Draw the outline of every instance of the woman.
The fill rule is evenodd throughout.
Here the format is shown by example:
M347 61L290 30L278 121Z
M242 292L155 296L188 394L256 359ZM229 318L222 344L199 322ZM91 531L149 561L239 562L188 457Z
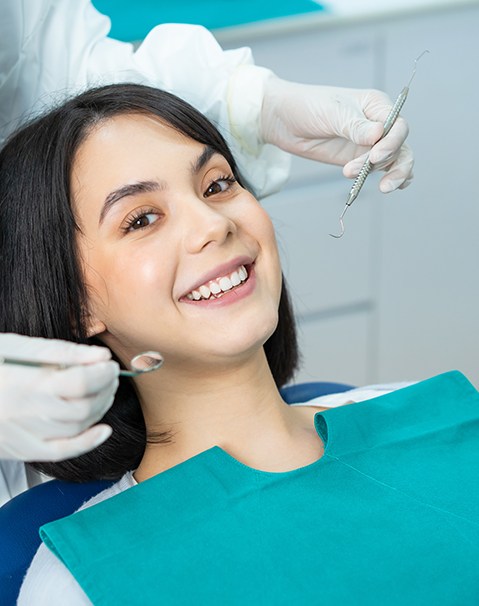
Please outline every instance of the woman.
M413 155L404 143L408 130L407 124L401 117L384 140L378 141L391 101L382 91L306 85L281 80L268 69L255 65L250 48L223 50L209 31L202 26L174 23L163 23L153 28L139 46L113 39L109 34L111 19L97 11L90 0L63 2L59 0L1 0L0 9L0 144L28 118L44 112L47 107L89 87L116 82L134 81L168 90L188 101L217 125L228 141L237 162L258 194L266 195L281 188L289 173L289 157L283 150L318 161L344 165L344 175L351 178L357 176L367 151L378 168L387 171L379 185L382 192L406 187L412 178ZM109 437L108 427L92 426L110 406L117 387L118 365L109 361L107 349L81 348L52 340L48 347L50 360L89 361L88 368L71 369L66 382L62 371L53 371L48 392L36 392L35 371L26 367L11 368L4 380L0 376L0 505L40 481L41 477L26 470L22 462L32 460L65 460L91 450ZM37 359L37 349L44 350L43 342L25 336L0 334L0 355ZM64 425L71 420L62 403L67 398L74 408L77 400L82 400L84 415L71 423L69 433ZM41 422L34 419L48 397L48 416L43 409ZM79 375L81 388L73 389Z
M92 86L124 81L135 81L168 90L187 100L219 127L228 141L238 164L257 194L265 195L279 189L288 177L289 158L282 150L318 161L344 165L345 176L355 177L363 164L362 154L370 152L376 168L385 168L386 174L379 184L382 192L405 187L412 178L413 159L410 150L403 145L409 127L401 117L384 140L378 141L392 101L380 91L306 85L284 81L265 68L255 65L249 48L222 51L212 33L201 26L165 22L152 29L138 48L109 37L110 19L96 10L90 0L63 2L56 0L3 0L0 4L0 144L29 117L44 112L49 105ZM35 391L35 371L26 367L11 369L5 379L0 378L0 505L39 480L27 474L20 461L39 460L50 461L67 459L88 451L109 437L108 428L89 429L108 409L117 386L117 364L108 361L107 349L79 348L52 340L48 347L50 361L64 360L89 362L88 368L71 369L68 381L53 370L48 394ZM25 336L0 334L0 356L35 358L44 350L44 343ZM69 418L59 398L67 398L74 408L76 399L89 400L82 419L75 419L69 434L64 430ZM43 411L41 427L34 422L38 409L49 396L48 418ZM76 381L75 373L82 376L80 389L72 389ZM55 432L62 421L61 439ZM17 385L23 385L21 396Z
M175 97L152 89L126 84L89 91L29 126L12 139L0 156L1 262L11 270L1 272L2 313L0 330L84 342L98 338L124 364L141 350L160 350L166 360L162 370L120 385L113 407L102 420L113 427L112 437L92 453L67 462L35 466L57 477L77 481L96 478L121 478L116 485L95 499L97 505L47 527L44 539L60 559L41 547L27 577L18 603L145 603L149 600L174 603L369 603L423 603L426 596L436 603L470 602L479 595L476 561L479 554L478 506L468 500L479 493L475 440L479 434L478 394L462 376L452 373L372 401L331 410L285 405L277 389L291 377L298 358L293 319L283 283L272 222L243 184L224 140L204 117ZM466 425L469 432L451 443L450 432ZM459 572L453 580L446 574L452 560ZM314 581L307 569L314 565Z

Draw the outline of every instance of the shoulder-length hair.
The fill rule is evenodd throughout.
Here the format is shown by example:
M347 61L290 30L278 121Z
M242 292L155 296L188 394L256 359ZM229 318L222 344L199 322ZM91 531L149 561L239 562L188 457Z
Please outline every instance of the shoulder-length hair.
M77 150L94 126L116 115L132 113L153 115L187 137L211 147L226 158L237 180L242 183L234 158L220 133L204 116L184 101L171 94L154 88L132 84L105 86L87 91L27 125L11 138L0 153L0 332L14 332L31 336L60 339L81 343L94 343L95 339L88 339L82 310L86 309L87 293L80 267L76 235L79 229L72 209L70 183L72 166ZM51 476L71 481L84 481L96 479L117 479L140 464L147 440L145 424L133 383L122 377L113 405L101 420L113 427L113 433L107 441L91 452L70 460L54 463L31 463L35 468ZM287 291L283 281L279 310L279 325L264 346L270 368L279 388L291 379L298 362L298 353L294 319ZM155 435L156 442L171 442L170 431Z

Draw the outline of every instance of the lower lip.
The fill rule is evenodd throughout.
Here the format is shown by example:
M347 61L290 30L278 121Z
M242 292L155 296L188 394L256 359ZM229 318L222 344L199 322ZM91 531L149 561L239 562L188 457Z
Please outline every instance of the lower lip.
M181 299L181 302L189 304L198 307L215 308L233 304L249 296L254 291L256 284L256 280L254 266L252 265L248 267L248 277L246 281L230 290L225 292L221 297L217 298L213 297L207 300L203 299L196 301L187 299L186 297Z

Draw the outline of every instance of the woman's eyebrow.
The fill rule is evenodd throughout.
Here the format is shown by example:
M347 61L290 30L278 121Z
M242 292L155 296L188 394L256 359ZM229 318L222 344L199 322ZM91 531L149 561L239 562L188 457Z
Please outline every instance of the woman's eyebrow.
M197 174L205 165L209 161L212 156L216 154L221 155L217 150L208 145L205 145L202 152L195 162L192 163L192 170L193 174Z
M144 193L154 192L166 189L166 184L161 181L142 181L135 183L125 185L109 193L106 198L100 213L99 224L102 223L106 215L115 203L126 197Z
M126 197L143 193L148 193L163 190L167 188L166 184L161 181L144 181L125 185L109 193L106 198L100 213L99 224L101 225L106 215L114 204L120 200ZM195 175L203 168L213 155L217 154L222 155L209 145L205 145L202 152L196 160L192 164L192 171Z

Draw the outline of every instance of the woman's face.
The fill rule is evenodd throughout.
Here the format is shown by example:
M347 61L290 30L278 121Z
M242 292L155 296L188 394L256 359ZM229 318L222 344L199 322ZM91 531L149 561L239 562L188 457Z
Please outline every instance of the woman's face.
M250 355L260 347L275 329L281 285L281 273L273 227L268 216L251 194L234 181L231 169L225 158L209 148L178 133L151 115L119 115L96 126L79 149L73 165L71 184L75 212L82 230L79 244L89 296L92 329L125 361L143 350L160 350L167 364L199 364L231 360Z

